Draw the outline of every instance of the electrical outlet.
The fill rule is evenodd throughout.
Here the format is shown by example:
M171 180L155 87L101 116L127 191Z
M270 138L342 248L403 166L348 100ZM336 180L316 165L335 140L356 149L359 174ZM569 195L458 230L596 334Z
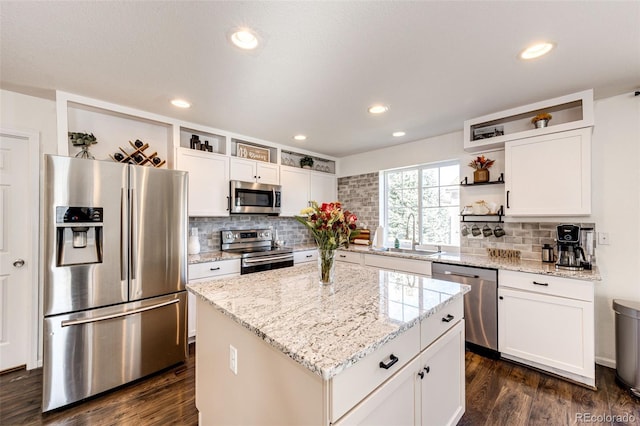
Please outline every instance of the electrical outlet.
M232 372L236 375L237 375L238 363L237 353L237 349L232 345L230 345L229 348L229 367Z
M609 234L604 232L599 232L598 235L598 244L601 245L609 245L610 243Z

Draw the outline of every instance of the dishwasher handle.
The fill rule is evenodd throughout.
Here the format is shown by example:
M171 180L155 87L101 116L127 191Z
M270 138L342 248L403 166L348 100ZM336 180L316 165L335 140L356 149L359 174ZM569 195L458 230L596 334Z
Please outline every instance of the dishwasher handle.
M476 279L480 278L479 275L471 274L458 273L449 271L444 271L444 273L445 275L456 276L460 277Z

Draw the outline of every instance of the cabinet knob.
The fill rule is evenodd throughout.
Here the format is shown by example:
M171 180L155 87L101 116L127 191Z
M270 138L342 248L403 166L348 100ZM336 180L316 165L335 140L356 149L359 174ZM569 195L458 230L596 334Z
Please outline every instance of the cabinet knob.
M425 366L423 369L425 372L426 373L428 374L430 371L430 366Z
M499 300L503 300L505 298L503 296L499 296Z
M424 371L420 371L418 374L418 375L422 381L422 378L423 380L425 374Z
M442 322L447 322L447 323L452 321L454 318L454 316L450 314L447 314L447 316L442 318Z

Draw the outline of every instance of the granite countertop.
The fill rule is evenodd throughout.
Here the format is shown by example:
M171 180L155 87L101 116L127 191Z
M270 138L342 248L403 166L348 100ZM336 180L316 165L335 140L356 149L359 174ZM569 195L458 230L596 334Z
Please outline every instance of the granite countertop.
M533 260L500 258L478 255L455 253L447 253L428 255L423 255L385 251L378 251L366 246L361 246L351 245L343 250L386 256L405 258L426 261L447 263L468 266L498 269L549 275L568 278L591 281L601 281L601 277L596 265L593 270L573 271L556 269L554 264Z
M426 318L470 290L468 286L421 276L340 262L336 264L335 285L321 286L318 281L317 263L312 262L288 268L238 276L187 285L189 291L209 303L218 310L303 366L326 380L331 378Z

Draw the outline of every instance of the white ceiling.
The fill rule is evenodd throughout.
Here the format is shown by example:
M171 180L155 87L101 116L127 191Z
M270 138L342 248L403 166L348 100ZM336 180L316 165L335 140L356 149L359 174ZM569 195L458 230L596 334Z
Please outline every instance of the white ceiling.
M56 89L120 104L253 137L338 157L460 130L465 119L594 87L596 99L622 93L640 87L640 2L502 2L405 2L391 1L369 2L201 2L182 1L160 2L0 2L1 88L50 98ZM263 42L256 52L239 51L226 41L230 29L247 25L258 33ZM520 61L516 55L532 41L552 40L558 47L545 57L529 62ZM370 116L365 109L375 102L387 104L391 109L382 116ZM167 102L174 97L189 99L193 105L190 110L178 110ZM299 132L309 136L305 143L291 140ZM392 138L392 131L405 130L405 137Z

